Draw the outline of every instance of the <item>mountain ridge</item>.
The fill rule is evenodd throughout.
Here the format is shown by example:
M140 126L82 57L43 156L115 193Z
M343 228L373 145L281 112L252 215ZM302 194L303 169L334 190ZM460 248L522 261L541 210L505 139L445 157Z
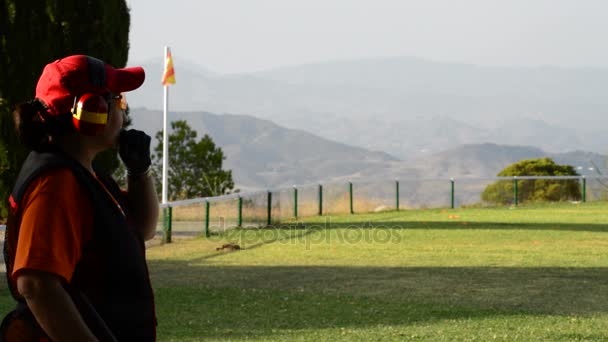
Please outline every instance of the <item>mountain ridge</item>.
M286 127L304 130L329 139L364 148L384 151L402 159L416 158L464 144L488 142L513 145L523 144L537 146L552 153L575 148L604 154L608 145L608 137L603 134L601 127L608 124L608 95L604 85L608 83L608 70L600 69L544 67L482 67L468 64L444 63L407 58L391 58L314 64L252 73L223 75L202 71L186 63L175 63L177 83L170 87L169 106L174 111L201 111L250 115L269 120ZM149 79L138 91L127 94L132 107L162 108L162 94L160 80L163 67L160 62L144 65ZM436 134L442 127L451 127L445 134Z
M326 139L304 131L286 128L267 120L245 115L217 114L205 112L172 112L170 120L186 120L193 130L198 131L198 138L208 133L218 146L222 148L226 157L225 168L232 169L237 188L244 190L257 190L321 183L372 180L376 181L409 178L427 178L448 179L452 177L466 178L492 177L505 167L522 159L551 157L557 162L583 167L582 171L588 171L592 160L595 165L605 165L606 156L591 152L573 151L562 153L550 153L535 147L502 145L491 143L467 144L421 157L402 160L383 152L369 150ZM154 135L162 127L162 112L134 107L131 111L133 127Z

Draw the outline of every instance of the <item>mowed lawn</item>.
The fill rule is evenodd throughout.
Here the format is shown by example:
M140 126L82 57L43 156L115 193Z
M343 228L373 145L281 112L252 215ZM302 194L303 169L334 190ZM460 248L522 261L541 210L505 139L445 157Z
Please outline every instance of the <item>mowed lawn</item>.
M560 204L490 209L435 209L306 218L274 228L233 230L223 235L177 241L148 249L148 258L157 301L159 341L218 341L241 340L280 341L321 341L344 340L369 341L608 341L608 202ZM237 251L215 250L226 242L238 243L242 249ZM7 312L10 300L3 284L0 309Z
M358 340L473 341L608 341L608 202L584 204L563 204L491 209L421 210L310 218L272 229L238 230L208 239L183 240L149 249L149 260L158 303L160 341L259 340L302 341ZM236 242L243 248L238 251L215 251L225 242Z

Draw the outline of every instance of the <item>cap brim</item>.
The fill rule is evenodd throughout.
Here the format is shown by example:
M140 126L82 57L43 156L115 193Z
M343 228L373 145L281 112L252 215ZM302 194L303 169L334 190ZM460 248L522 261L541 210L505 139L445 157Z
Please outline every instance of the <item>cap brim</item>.
M107 89L114 93L128 92L139 88L143 83L145 79L145 70L141 67L134 67L118 69L115 69L108 65L106 65Z

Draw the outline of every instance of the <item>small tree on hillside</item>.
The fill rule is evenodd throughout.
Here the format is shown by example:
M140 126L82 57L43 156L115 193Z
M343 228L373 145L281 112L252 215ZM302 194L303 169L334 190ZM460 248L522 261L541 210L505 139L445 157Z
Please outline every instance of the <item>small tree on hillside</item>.
M564 180L541 179L537 180L518 180L518 201L550 201L579 200L581 196L579 184L577 180ZM571 165L558 165L550 158L540 158L520 161L509 166L500 172L497 176L579 176ZM486 202L498 204L508 204L513 202L514 185L512 181L498 181L486 187L481 195L481 199Z
M180 120L171 123L172 132L169 137L168 199L172 200L222 195L230 192L234 187L231 171L222 170L222 163L225 158L222 151L207 134L197 142L197 132L190 128L186 121ZM153 164L158 192L161 192L162 172L163 134L161 130L155 135L158 142L153 157Z

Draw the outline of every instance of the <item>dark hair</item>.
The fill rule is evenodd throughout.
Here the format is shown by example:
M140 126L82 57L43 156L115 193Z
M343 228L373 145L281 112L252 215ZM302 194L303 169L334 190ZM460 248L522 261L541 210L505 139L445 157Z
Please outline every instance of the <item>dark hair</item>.
M68 133L74 131L71 115L62 115L51 117L43 118L45 116L47 109L46 105L38 99L22 103L18 105L13 113L13 118L17 132L21 142L27 149L40 151L49 145L52 137L56 140L64 136Z

